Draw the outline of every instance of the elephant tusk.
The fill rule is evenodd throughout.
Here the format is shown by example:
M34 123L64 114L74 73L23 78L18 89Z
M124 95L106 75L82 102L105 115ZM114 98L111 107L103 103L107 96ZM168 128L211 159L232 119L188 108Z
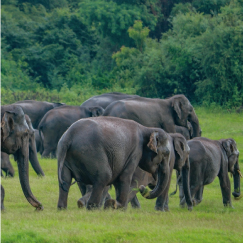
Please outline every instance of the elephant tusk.
M243 177L241 173L240 170L237 170L237 171L239 174L242 179Z

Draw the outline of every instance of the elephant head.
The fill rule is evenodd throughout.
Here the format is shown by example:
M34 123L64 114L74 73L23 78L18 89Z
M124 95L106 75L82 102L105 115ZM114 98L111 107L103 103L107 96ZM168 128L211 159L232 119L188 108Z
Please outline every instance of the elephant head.
M139 167L144 170L152 174L154 178L157 177L156 174L158 175L157 184L153 190L149 192L150 191L146 191L144 186L140 186L139 188L141 193L144 197L148 199L152 199L157 197L162 193L166 186L169 180L170 170L169 163L171 151L171 147L168 139L168 135L161 129L161 130L153 132L150 136L149 141L147 145L147 148L151 151L149 152L151 156L149 156L144 160L142 159L139 164Z
M193 129L193 134L192 138L195 137L199 137L200 135L200 131L199 122L193 107L187 98L183 95L176 95L170 98L172 103L171 104L174 111L175 123L179 126L183 126L187 128L188 128L187 120L188 121L190 122Z
M28 167L29 163L29 127L26 121L24 113L20 106L9 106L2 108L3 116L2 114L1 129L1 150L9 154L14 154L14 159L17 161L19 173L19 177L22 189L26 198L30 204L38 209L42 209L42 205L33 195L30 188L29 183L29 171Z
M98 107L89 107L89 109L91 113L91 115L89 116L94 117L102 116L104 112L104 109L102 107L96 106Z
M190 149L185 138L182 135L178 134L170 134L173 139L173 143L175 152L175 160L174 169L176 169L180 175L181 172L182 174L182 180L185 197L188 207L188 209L192 210L192 200L190 192L190 170L189 155Z
M239 160L238 162L239 155L239 151L238 151L236 143L234 139L224 139L220 141L226 153L228 165L228 171L233 174L234 182L234 191L232 194L235 198L240 197L240 177L242 177L239 166Z
M37 156L36 144L35 139L35 132L32 126L31 120L30 120L29 116L25 114L25 118L29 128L29 159L31 164L33 168L37 174L38 175L43 176L45 175L39 163Z

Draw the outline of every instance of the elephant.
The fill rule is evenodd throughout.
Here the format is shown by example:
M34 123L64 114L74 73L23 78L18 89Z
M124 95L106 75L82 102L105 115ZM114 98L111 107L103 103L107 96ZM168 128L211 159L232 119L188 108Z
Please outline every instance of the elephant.
M21 107L16 105L6 105L1 107L1 152L4 152L8 154L13 154L14 158L17 162L18 166L20 183L24 194L28 202L34 207L38 210L42 210L43 208L42 204L35 198L31 191L29 183L29 141L31 134L30 129L25 118L25 115Z
M87 100L83 103L82 102L81 107L88 107L99 106L103 108L104 109L110 104L115 101L121 100L129 98L131 98L140 97L137 95L131 95L115 92L111 92L113 93L105 93L101 95L95 96L92 97Z
M189 182L189 174L190 170L189 157L189 152L190 150L188 146L185 138L180 134L174 133L176 134L169 134L169 141L171 149L171 153L169 161L170 171L170 178L165 190L163 192L157 199L155 209L162 211L169 211L168 202L168 192L170 184L170 180L172 175L173 168L177 170L178 172L182 174L183 180L183 186L185 193L188 209L191 211L193 207L192 205L192 201L190 193ZM145 186L149 185L149 187L153 190L157 183L151 174L145 171L138 167L137 167L133 175L131 183L131 190L128 196L128 202L131 202L132 208L140 208L140 204L136 196L137 190L133 190L141 185ZM83 207L87 203L91 193L92 193L92 186L87 193L83 197L78 200L78 207ZM108 197L109 200L109 194Z
M187 127L187 121L189 121L193 128L193 137L197 137L200 136L200 131L199 122L193 107L188 100L184 95L176 95L172 97L167 99L153 99L140 97L117 101L110 104L105 110L103 116L110 116L133 120L145 126L150 127L156 127L164 129L167 133L176 133L175 125L180 126Z
M1 210L2 212L5 208L4 207L4 203L5 191L2 185L1 186Z
M40 123L38 128L40 135L42 146L43 154L42 152L42 157L47 157L50 153L55 154L58 142L61 137L66 130L76 121L82 118L93 117L99 116L103 114L104 110L102 107L91 107L67 106L57 108L49 111L43 118Z
M31 121L28 115L25 114L25 118L28 126L29 128L29 159L32 166L37 175L42 176L44 176L45 175L40 165L38 160L37 155L36 147L34 130L32 126ZM5 153L1 152L1 161L2 161L1 165L1 169L6 172L6 174L13 177L14 175L14 170L11 163L9 159L9 155Z
M232 194L235 198L240 198L240 178L241 174L238 161L239 153L236 143L234 139L227 139L213 140L206 138L203 137L199 138L195 138L187 142L190 148L189 161L190 159L190 189L193 202L194 205L198 205L202 201L203 197L203 190L205 185L211 184L218 175L220 183L224 206L232 207L231 197L231 187L228 172L233 173L234 183L234 191ZM184 193L180 184L179 186L180 192L181 206L183 207L185 203Z
M14 177L15 172L13 167L9 159L9 155L3 152L1 152L1 170L5 172L6 174L6 176Z
M126 209L129 190L133 174L137 166L150 173L154 176L158 175L158 181L154 190L149 192L146 196L149 200L155 198L161 194L166 187L170 176L169 160L171 152L169 140L169 136L163 129L145 127L133 121L112 117L105 117L101 116L78 120L65 132L59 141L57 148L59 191L59 198L57 208L62 209L67 208L67 200L72 178L76 180L80 187L80 182L89 185L93 185L93 190L87 204L87 209L92 209L100 207L103 193L106 187L113 184L116 190L116 200L110 199L105 202L105 208L109 207Z
M18 105L23 109L24 113L28 115L30 118L32 122L33 128L37 129L40 122L43 117L49 110L65 105L64 103L52 103L44 101L26 100L22 100L24 101L19 101L13 104L14 105Z

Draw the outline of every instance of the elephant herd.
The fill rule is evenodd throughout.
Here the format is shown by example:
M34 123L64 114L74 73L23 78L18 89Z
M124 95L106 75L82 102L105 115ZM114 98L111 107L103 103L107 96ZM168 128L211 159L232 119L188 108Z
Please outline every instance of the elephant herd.
M37 175L45 176L37 157L37 152L41 153L42 157L57 157L58 165L59 197L57 206L60 210L67 208L68 194L73 177L78 185L82 196L77 202L78 207L90 209L99 208L104 204L104 208L126 208L129 202L135 208L140 208L140 204L136 195L138 191L147 199L156 198L155 210L169 211L169 190L173 169L177 171L177 183L179 187L180 207L187 205L189 211L202 200L204 186L210 184L217 176L219 177L224 206L232 206L231 199L231 187L228 172L234 175L234 191L232 195L236 198L240 198L240 177L242 177L239 166L239 153L235 140L231 138L216 140L201 137L201 130L197 116L192 105L184 95L176 95L166 99L155 99L119 93L108 93L92 97L79 106L70 106L63 103L53 103L28 100L18 102L1 107L1 169L9 176L14 176L14 170L9 160L9 154L13 154L18 166L20 182L25 196L29 203L38 210L42 210L43 206L32 194L29 183L29 160ZM115 186L116 198L112 199L109 193L110 185ZM3 203L5 191L1 185L1 208L4 209Z

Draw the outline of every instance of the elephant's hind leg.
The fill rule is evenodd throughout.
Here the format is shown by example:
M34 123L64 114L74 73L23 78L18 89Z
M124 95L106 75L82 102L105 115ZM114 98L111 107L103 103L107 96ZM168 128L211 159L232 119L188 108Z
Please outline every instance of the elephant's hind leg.
M97 183L93 185L93 189L87 204L87 209L90 210L95 209L100 207L102 202L103 192L106 186L107 185L103 183L95 182Z
M62 172L62 177L63 181L65 184L65 188L62 188L59 184L59 196L58 205L58 209L66 209L67 207L67 202L69 189L71 185L72 177L71 172L64 164Z

